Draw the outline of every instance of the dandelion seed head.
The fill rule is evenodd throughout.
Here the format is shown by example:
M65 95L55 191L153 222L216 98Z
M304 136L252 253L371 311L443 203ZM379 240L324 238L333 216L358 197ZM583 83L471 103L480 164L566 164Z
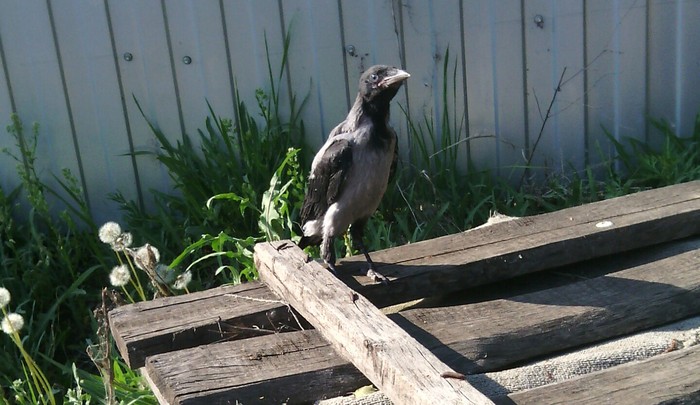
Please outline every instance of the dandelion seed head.
M114 241L111 245L113 250L118 251L122 251L128 248L132 245L133 241L133 235L129 232L124 232L119 235Z
M129 269L124 263L123 265L115 266L110 273L109 277L111 285L117 287L122 287L128 284L130 280L131 275Z
M169 266L162 264L158 264L155 269L156 274L158 277L160 282L164 284L168 284L172 283L175 279L175 272L169 268Z
M11 296L10 291L3 287L0 287L0 308L3 308L8 305L11 299Z
M104 243L112 245L116 240L122 233L121 227L118 223L114 222L107 222L100 227L98 233L99 239Z
M138 249L134 255L134 261L138 267L142 270L155 268L157 264L160 260L160 254L157 248L149 244L145 244L145 245Z
M19 314L15 313L10 313L2 320L1 325L3 332L9 335L15 333L13 332L18 332L22 329L24 325L24 321L23 317Z
M189 283L190 283L192 278L192 274L190 271L186 271L178 276L175 281L173 285L174 288L180 290L185 289Z

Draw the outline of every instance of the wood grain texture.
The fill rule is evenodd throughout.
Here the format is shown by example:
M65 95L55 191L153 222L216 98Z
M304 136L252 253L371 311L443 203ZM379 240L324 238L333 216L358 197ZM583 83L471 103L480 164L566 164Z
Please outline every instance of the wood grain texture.
M541 215L520 218L469 231L371 253L381 273L393 280L389 290L363 276L351 277L365 266L363 257L357 256L341 261L338 268L344 281L379 307L437 294L442 294L546 269L662 243L700 233L700 180L678 185L652 190ZM605 220L613 224L608 227L596 226Z
M511 394L507 397L499 398L495 403L524 405L529 404L599 404L603 403L621 405L654 404L694 404L700 402L700 378L698 378L697 369L700 362L700 345L653 357L643 361L622 365L567 381Z
M314 331L298 331L284 334L275 334L247 340L244 344L229 342L207 345L149 357L145 367L151 380L168 404L201 404L266 403L274 404L307 402L330 396L344 395L356 388L358 384L369 383L358 370L335 353L330 344Z
M523 294L510 295L506 298L486 300L464 305L409 310L389 316L449 366L461 373L498 370L518 362L579 345L683 318L686 314L699 313L700 237L637 252L633 255L612 257L581 265L573 275L581 278L603 273L602 276ZM316 400L324 392L329 395L345 392L367 383L353 365L326 345L324 350L315 351L314 339L320 339L320 332L313 330L298 334L294 332L284 334L283 340L311 357L318 356L312 368L305 368L307 374L279 380L278 362L293 364L297 359L294 354L280 354L275 361L259 363L255 373L258 383L240 384L238 371L211 365L211 361L227 362L228 354L218 355L218 344L207 346L213 358L193 367L206 370L206 376L198 375L196 370L186 373L177 372L183 367L177 361L153 363L147 368L153 380L162 381L156 388L171 392L171 400L187 397L189 401L210 401L213 397L235 399L278 391L299 400ZM225 352L249 351L249 347L262 347L273 341L254 337L227 345ZM179 359L188 364L205 361L189 352L173 351L156 358ZM185 329L192 320L192 316L175 311L170 314ZM190 303L192 313L206 313L206 299ZM191 380L203 381L211 392L192 393L195 388ZM325 391L319 391L315 381L318 375L334 377L325 383ZM179 296L170 300L189 300L190 296ZM292 391L287 390L287 383L298 385ZM157 311L142 311L144 318ZM530 274L520 283L527 283L533 278ZM167 330L162 340L172 338ZM539 277L537 285L546 285ZM321 359L332 363L327 366ZM153 325L154 333L160 329ZM257 343L260 339L269 343Z
M533 290L495 296L479 295L485 287L471 288L474 297L467 297L468 304L406 310L387 319L362 294L357 295L315 262L308 263L306 255L288 240L256 246L256 262L262 275L271 281L278 294L258 283L229 287L122 307L110 312L113 333L120 351L135 368L147 356L163 352L162 359L180 355L180 349L222 341L252 337L243 343L231 343L235 350L258 344L258 336L298 329L291 319L287 304L303 309L304 317L322 330L305 332L315 338L322 336L333 343L335 365L325 369L319 362L316 370L306 369L307 377L289 380L297 384L315 373L330 373L343 381L342 389L363 383L349 359L377 385L393 383L399 395L414 396L406 386L429 394L433 378L451 369L464 373L498 370L521 361L677 320L700 312L700 239L696 238L626 253L631 246L656 244L655 240L673 239L693 232L697 226L698 181L617 199L615 204L592 204L567 213L565 211L501 223L467 233L396 248L405 260L397 266L412 270L411 263L443 262L455 284L466 280L458 272L470 272L476 262L481 265L482 273L468 276L489 281L491 268L501 266L501 277L520 276L523 265L531 270L510 285L533 282ZM217 365L200 377L168 368L178 363L162 362L147 368L152 379L161 383L165 393L170 385L187 388L192 379L206 384L206 392L190 398L237 398L240 383L218 376ZM619 254L580 264L579 282L552 285L542 283L542 273L528 274L534 267L549 268L562 261L575 261L601 255L601 251ZM406 280L429 295L440 285L443 293L458 288L427 271ZM257 370L256 392L270 392L277 383L275 363L267 363L273 368ZM464 247L460 253L458 244L470 234L480 235L479 248ZM312 350L305 339L284 337L300 351ZM311 400L319 397L313 386L299 389L298 396ZM375 289L391 296L401 280ZM572 221L581 233L559 224ZM599 229L596 224L608 220L613 226ZM471 260L473 264L461 267L459 258ZM438 255L426 258L432 245ZM426 376L415 370L437 370ZM279 359L297 361L280 352ZM405 364L415 369L404 375ZM554 259L539 251L550 252Z
M163 298L119 307L109 312L110 327L119 351L129 366L135 368L143 366L146 356L158 353L168 352L218 341L239 339L252 336L257 336L287 330L289 326L296 326L290 316L288 308L267 288L259 283L248 283L237 286L227 286L180 296Z
M499 370L524 360L669 323L700 313L700 238L687 242L674 244L664 250L696 247L691 250L665 257L663 249L648 253L639 251L638 256L658 257L646 263L631 266L639 257L631 257L618 263L622 270L578 282L506 298L455 306L414 309L389 316L448 365L465 374Z
M308 260L305 254L295 245L283 241L257 244L255 248L255 260L261 279L303 315L331 344L340 355L349 360L396 404L425 404L429 403L452 404L491 404L490 400L463 380L443 378L441 374L453 371L388 318L366 299L356 294L319 264Z

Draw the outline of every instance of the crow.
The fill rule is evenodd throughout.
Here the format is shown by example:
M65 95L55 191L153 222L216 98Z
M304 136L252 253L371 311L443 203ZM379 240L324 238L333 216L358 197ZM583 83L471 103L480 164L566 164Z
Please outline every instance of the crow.
M395 166L397 153L397 136L389 124L390 102L410 74L398 68L382 65L369 67L360 77L357 97L346 118L331 131L327 140L313 159L305 197L300 214L303 234L298 244L302 249L307 246L320 244L322 257L331 272L337 275L335 264L334 238L344 234L349 227L353 242L360 248L370 266L366 274L376 281L387 282L386 278L377 272L362 239L365 224L378 207L387 187L390 174Z

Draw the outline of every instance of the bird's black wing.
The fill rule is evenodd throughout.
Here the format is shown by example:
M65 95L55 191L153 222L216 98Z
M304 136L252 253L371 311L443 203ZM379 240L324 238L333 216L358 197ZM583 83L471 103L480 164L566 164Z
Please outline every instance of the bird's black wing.
M352 148L349 140L341 137L335 137L332 142L325 150L322 157L315 166L313 171L309 177L307 190L301 212L301 221L302 225L309 221L322 218L330 205L335 202L342 191L345 178L352 164Z
M394 181L396 173L399 157L399 145L398 138L397 138L395 143L393 156L392 159L392 163L390 168L389 181L390 184Z

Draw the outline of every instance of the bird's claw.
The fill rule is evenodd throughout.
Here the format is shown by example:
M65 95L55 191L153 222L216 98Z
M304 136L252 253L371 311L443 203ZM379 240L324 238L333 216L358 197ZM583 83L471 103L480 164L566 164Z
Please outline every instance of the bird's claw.
M388 285L389 281L385 276L377 272L373 269L369 268L366 274L366 276L378 283L381 283L385 285Z
M327 263L328 267L328 269L334 276L338 277L338 274L334 264Z

